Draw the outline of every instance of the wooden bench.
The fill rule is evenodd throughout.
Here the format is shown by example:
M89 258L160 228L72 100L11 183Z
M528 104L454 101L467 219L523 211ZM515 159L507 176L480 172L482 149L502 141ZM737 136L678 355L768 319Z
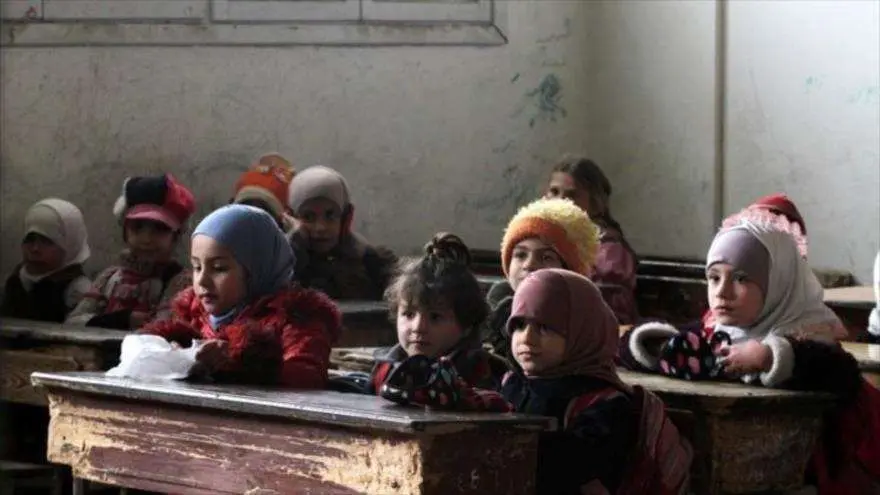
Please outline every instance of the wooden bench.
M45 396L31 386L29 375L36 371L56 372L71 371L99 371L106 370L117 364L122 340L128 332L96 328L90 328L3 317L0 321L0 400L18 403L46 405Z
M843 348L855 357L862 372L862 376L876 387L880 388L880 344L873 344L849 342L842 343Z
M849 333L851 340L856 340L866 333L867 329L869 316L876 304L873 286L852 286L824 289L824 300L827 306L834 310L843 322Z
M478 493L533 493L538 433L554 426L552 419L514 414L448 413L396 406L378 397L325 391L285 391L164 381L148 382L109 378L97 373L34 373L33 384L45 388L49 398L51 415L48 449L48 460L71 467L75 476L122 487L183 494L394 493L435 494Z
M379 301L337 301L336 303L342 313L343 319L343 329L338 346L377 346L392 345L397 342L397 336L395 326L390 322L387 303Z
M735 382L691 382L654 375L618 370L625 383L642 386L658 394L667 405L671 417L695 448L695 459L692 468L692 492L701 494L754 493L790 490L801 487L807 461L820 430L822 413L834 403L829 395L770 389L745 385ZM372 368L376 349L372 348L333 349L330 360L340 369L369 372Z

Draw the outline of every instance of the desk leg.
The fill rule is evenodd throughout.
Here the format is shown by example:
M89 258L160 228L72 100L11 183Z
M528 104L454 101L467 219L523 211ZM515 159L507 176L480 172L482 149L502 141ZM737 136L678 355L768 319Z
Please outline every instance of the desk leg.
M73 495L86 495L85 483L83 479L74 477L72 481L72 487Z

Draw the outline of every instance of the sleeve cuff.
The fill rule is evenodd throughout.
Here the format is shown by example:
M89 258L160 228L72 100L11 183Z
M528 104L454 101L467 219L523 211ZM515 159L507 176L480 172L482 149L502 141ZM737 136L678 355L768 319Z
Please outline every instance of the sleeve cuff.
M773 363L770 370L759 374L761 383L766 387L774 388L779 386L793 376L795 361L794 351L789 341L785 338L774 335L769 335L764 339L762 343L770 347L773 357Z
M880 305L870 313L868 327L868 332L875 336L880 337Z
M680 333L677 329L669 324L657 322L651 322L639 326L632 330L628 344L630 352L635 360L642 366L649 369L656 369L659 362L659 356L651 355L645 344L649 340L653 338L670 338Z

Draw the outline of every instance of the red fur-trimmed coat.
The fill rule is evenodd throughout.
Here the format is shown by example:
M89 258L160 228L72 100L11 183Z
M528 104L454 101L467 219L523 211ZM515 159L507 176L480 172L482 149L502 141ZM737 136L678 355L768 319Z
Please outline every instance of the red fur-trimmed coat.
M228 342L227 366L213 373L214 378L221 382L273 385L304 389L319 389L326 385L330 351L341 330L341 315L335 304L327 297L319 292L299 287L292 287L259 299L245 307L231 322L215 330L211 327L207 313L191 287L183 291L172 302L172 317L167 320L154 322L143 328L141 332L160 336L186 347L195 339L222 339Z

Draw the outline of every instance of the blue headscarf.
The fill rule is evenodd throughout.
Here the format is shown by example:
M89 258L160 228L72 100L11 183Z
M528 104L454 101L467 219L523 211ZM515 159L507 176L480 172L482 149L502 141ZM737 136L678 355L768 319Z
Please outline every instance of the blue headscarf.
M235 204L219 208L203 219L194 230L192 237L203 235L210 237L231 251L234 258L246 271L246 303L289 286L294 276L295 256L288 241L274 219L263 210L250 206ZM223 320L231 318L237 311L217 318Z

